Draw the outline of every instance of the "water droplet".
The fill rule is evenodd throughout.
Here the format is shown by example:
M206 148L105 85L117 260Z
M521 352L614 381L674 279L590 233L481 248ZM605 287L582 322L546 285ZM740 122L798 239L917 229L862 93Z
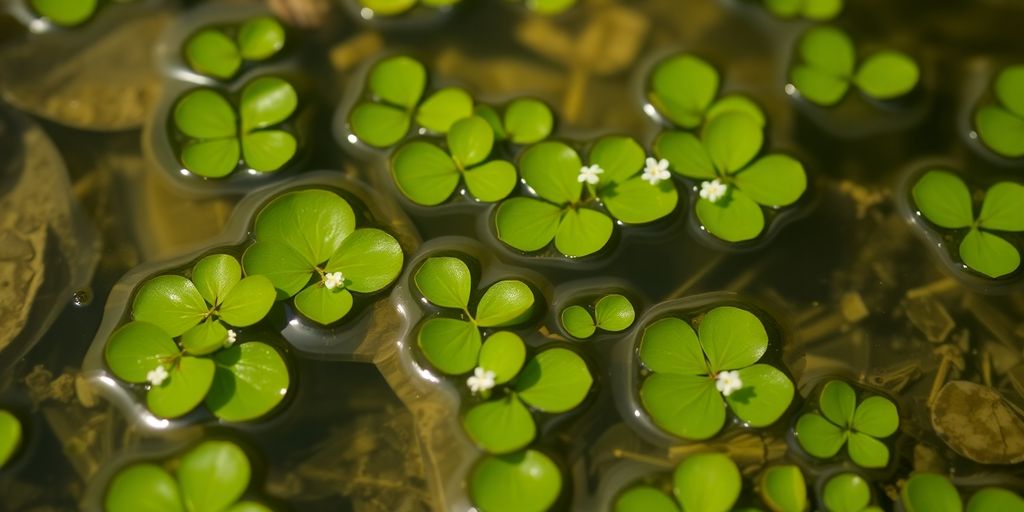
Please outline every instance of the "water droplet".
M73 294L72 299L72 304L77 307L83 307L87 306L92 303L93 295L91 289L86 288L84 289L78 290Z

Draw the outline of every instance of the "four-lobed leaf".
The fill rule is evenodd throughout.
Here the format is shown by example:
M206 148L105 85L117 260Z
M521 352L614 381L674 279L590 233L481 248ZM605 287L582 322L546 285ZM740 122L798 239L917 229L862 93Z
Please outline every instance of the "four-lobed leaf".
M205 28L190 36L184 47L184 53L187 63L195 72L224 80L234 77L245 61L255 62L268 59L280 51L285 45L285 32L283 27L275 18L268 16L260 16L245 21L235 31L233 39L224 30L217 28Z
M801 416L796 425L796 437L802 448L812 456L826 459L835 456L845 444L851 460L859 466L867 468L881 468L888 465L890 456L889 449L881 440L895 433L899 426L899 417L895 405L888 399L877 395L869 396L858 404L855 390L843 381L834 380L824 384L819 399L819 412L811 412Z
M1024 156L1024 65L1013 65L1002 69L994 81L993 90L996 102L982 106L975 112L974 123L980 138L990 149L1004 157L1017 158Z

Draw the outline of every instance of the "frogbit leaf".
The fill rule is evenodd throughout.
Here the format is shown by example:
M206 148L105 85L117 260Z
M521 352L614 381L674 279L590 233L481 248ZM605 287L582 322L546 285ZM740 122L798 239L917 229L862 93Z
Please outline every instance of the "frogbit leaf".
M530 412L513 393L500 398L487 401L472 407L463 418L463 425L470 438L487 452L499 454L512 452L525 447L533 440L536 434L536 428Z
M20 446L22 441L23 429L21 423L17 417L7 410L0 410L0 470L8 462Z
M30 0L31 7L41 16L55 24L60 26L71 27L82 24L90 18L96 10L98 1L96 0L79 0L75 1L59 0Z
M560 494L562 483L561 471L549 458L539 451L530 449L500 456L491 455L486 456L475 465L470 474L468 484L470 496L473 502L479 509L494 512L542 512L548 510Z
M735 175L735 184L746 195L759 204L771 207L778 207L787 206L797 201L803 194L807 186L806 174L801 163L788 155L772 154L759 159Z
M674 435L691 440L703 440L712 437L724 426L726 413L725 404L715 386L715 380L705 376L686 375L656 372L646 378L641 385L640 396L644 408L658 427Z
M706 115L705 122L709 122L720 115L728 113L740 113L745 114L752 118L757 124L763 128L767 122L764 114L760 107L751 99L741 94L731 94L723 97L715 101L709 109Z
M187 330L201 321L210 309L193 283L185 277L167 274L155 277L145 282L137 292L133 302L133 318L139 321L148 322L162 329L171 337L179 336Z
M801 95L812 102L822 106L830 106L839 102L846 93L855 68L856 58L853 43L845 33L836 28L824 26L813 28L807 31L798 43L798 50L802 63L794 67L790 75L790 80Z
M354 135L360 140L372 146L379 148L389 147L401 140L409 130L412 118L408 112L391 106L376 103L366 102L358 105L353 109L349 119L349 124Z
M717 93L719 85L719 75L711 65L697 57L686 54L671 57L659 63L652 72L648 94L648 99L659 112L671 122L683 128L689 129L697 127L702 121L706 110Z
M247 274L264 276L270 280L277 291L277 299L282 300L290 297L302 290L309 282L313 271L313 264L309 263L306 257L288 245L278 242L263 242L257 241L248 247L242 255L242 264Z
M943 228L956 229L970 226L974 219L970 194L965 183L956 175L950 172L942 170L930 170L921 176L912 188L912 195L917 208L926 219Z
M835 456L846 441L846 435L843 430L820 415L815 413L806 413L799 418L796 427L797 439L802 448L814 457L825 459Z
M213 358L217 366L213 384L206 398L206 405L220 419L230 422L247 421L258 418L268 413L284 399L290 384L290 377L288 368L280 353L274 348L262 342L251 341L234 345L216 353Z
M241 280L241 266L235 258L226 254L213 254L199 260L192 269L192 281L200 294L207 303L215 306L220 305L229 290Z
M993 87L996 96L1001 104L1010 112L1019 117L1024 118L1024 65L1013 65L1005 68L1000 72Z
M476 309L476 321L482 327L495 327L511 325L528 313L534 304L535 297L531 288L520 280L504 280L491 285L480 299Z
M642 224L655 221L668 215L674 211L678 203L678 191L671 180L665 180L653 185L637 176L620 183L616 183L600 190L599 194L604 205L615 218L625 223L632 224Z
M755 364L737 371L744 386L724 398L738 418L753 427L766 427L778 420L788 408L792 400L794 392L794 385L783 372L767 364Z
M972 228L960 243L959 253L962 260L968 267L992 278L998 278L1012 273L1020 267L1020 253L1013 244L998 236L988 232Z
M410 111L418 104L426 85L426 70L420 62L407 56L397 56L384 59L374 65L368 80L369 89L375 98Z
M515 187L518 179L516 169L510 162L503 160L493 160L467 170L463 175L468 190L472 196L481 201L488 202L500 201L509 195Z
M197 175L210 178L218 178L226 176L235 170L238 165L241 154L239 140L234 137L217 139L186 142L181 152L181 162L187 170Z
M560 413L573 409L583 401L590 390L593 380L586 363L575 352L562 348L552 348L538 353L534 358L527 362L514 384L514 388L524 402L537 409L549 413Z
M967 512L994 512L1024 510L1024 499L1013 492L1005 489L993 487L986 487L975 493L970 499L966 508Z
M596 326L594 321L587 309L579 305L572 305L562 310L560 318L563 327L569 335L579 339L584 339L588 338L594 334L596 330Z
M185 352L191 355L205 355L216 351L223 348L228 337L227 329L222 322L212 318L207 319L185 332L181 338L181 345Z
M722 306L711 310L705 315L698 328L698 337L708 359L711 370L716 373L723 370L733 370L747 367L757 362L766 352L768 344L768 336L761 321L750 311L730 306Z
M690 178L704 180L712 180L717 177L717 173L706 148L694 135L688 132L668 131L660 134L655 142L655 152L658 157L667 159L670 163L670 170Z
M415 273L414 281L418 290L430 303L440 307L467 309L472 287L472 278L469 268L461 259L453 257L431 257L426 260Z
M704 354L696 333L689 324L679 318L669 317L656 321L648 326L644 331L639 350L639 356L644 365L653 372L694 376L699 375L707 375L711 372L707 365Z
M224 80L233 77L241 65L242 60L235 42L221 31L214 29L205 29L191 36L187 41L184 48L185 59L194 72Z
M254 225L253 232L257 242L271 241L283 243L299 253L310 266L322 264L336 252L341 243L355 228L355 214L347 201L336 194L326 190L310 189L286 193L274 199L260 210ZM247 268L246 273L254 274ZM243 256L243 267L246 260Z
M759 153L763 143L763 130L753 118L743 113L734 112L723 114L714 118L705 125L702 134L702 141L716 169L723 174L732 174L742 169Z
M606 246L611 237L613 229L613 222L608 216L596 210L585 208L580 208L575 210L571 209L565 212L559 225L555 237L555 247L563 254L570 257L584 257L599 251Z
M454 122L447 134L447 143L452 158L460 168L465 169L482 162L489 156L493 147L494 137L494 131L485 119L475 116L470 116Z
M147 373L159 366L168 365L181 352L173 340L164 330L153 324L139 321L131 321L115 330L108 341L104 352L106 362L116 377L131 383L140 383L147 382Z
M679 512L679 509L673 499L664 493L650 486L643 485L633 487L624 492L616 499L614 507L614 512Z
M860 476L853 473L843 473L829 479L825 486L823 493L823 501L827 509L836 512L862 512L869 505L871 497L870 484Z
M1016 232L1024 231L1024 185L1012 182L1000 182L990 187L986 192L978 220L980 226L986 229Z
M160 385L152 385L146 396L147 408L154 414L162 418L177 418L191 411L201 403L209 390L214 379L215 365L211 359L203 357L182 356L176 364L169 366L169 377Z
M894 51L881 51L866 58L852 79L862 91L869 96L879 100L886 100L895 98L905 95L915 88L918 82L920 73L916 62L905 54Z
M819 407L823 415L830 421L840 427L847 427L852 426L856 411L856 394L852 387L843 381L831 380L822 389L819 401Z
M530 147L522 155L519 166L524 182L541 197L558 205L579 200L583 185L577 180L583 163L574 149L562 142L546 141Z
M435 206L447 200L457 188L460 178L460 174L455 161L439 147L425 141L412 141L402 146L392 157L392 171L395 182L402 194L417 204L428 206Z
M759 489L762 497L771 510L779 512L803 512L808 509L807 488L802 472L796 465L778 465L765 469L760 478Z
M632 303L624 296L620 294L610 294L604 296L598 300L595 306L595 318L597 326L605 331L614 332L620 332L630 327L635 319L635 312Z
M297 310L306 317L322 325L329 325L340 320L346 316L353 307L353 297L349 289L341 288L329 289L322 282L309 285L295 296L294 303Z
M726 455L719 453L703 453L688 457L679 464L673 474L673 486L674 492L683 509L687 511L716 512L726 512L731 510L739 496L742 484L741 475L735 463Z
M555 237L558 231L563 212L559 207L546 202L531 198L515 197L504 201L499 205L495 215L495 225L498 239L516 249L527 252L537 251L547 246Z
M257 172L273 172L278 170L291 160L297 152L297 141L292 134L282 130L261 130L243 135L241 140L242 154L248 166Z
M417 339L419 346L427 360L435 367L443 373L450 375L458 375L471 371L476 366L481 346L481 339L479 331L475 325L465 321L447 318L431 318L422 324Z
M533 144L545 139L550 135L554 125L553 115L549 107L541 101L530 98L520 98L513 101L506 107L504 115L504 130L511 142L520 145Z
M152 463L142 463L129 466L116 473L108 486L104 500L104 509L108 512L182 512L186 510L182 501L177 482L166 470Z
M759 205L750 198L747 194L735 187L730 187L724 197L715 202L702 198L697 200L696 213L705 230L714 236L728 242L741 242L755 239L763 232L765 224L764 214Z
M213 512L223 510L238 500L249 485L251 470L248 458L243 450L232 442L211 440L201 443L183 456L176 472L185 504L188 510Z
M264 318L272 307L276 297L276 292L272 281L264 275L251 275L241 280L229 290L217 312L221 320L232 326L245 327L255 324Z
M479 355L479 367L485 370L494 372L496 385L504 384L516 376L522 367L526 356L526 350L525 345L520 337L512 332L500 331L489 336L482 345Z
M360 293L370 293L379 291L394 282L403 267L404 255L401 246L395 238L383 230L372 228L360 228L344 239L337 252L331 257L326 266L325 272L340 272L344 275L346 289Z
M866 468L883 468L889 463L889 452L888 448L885 444L871 436L860 432L853 432L849 434L847 447L849 455L852 461L859 466Z
M246 21L239 29L237 36L239 50L243 58L253 61L265 60L271 57L284 47L286 35L283 27L275 18L268 16L259 16Z
M899 425L899 417L895 404L886 398L879 396L871 396L862 401L857 407L852 420L852 426L856 431L865 433L876 438L885 438L895 433Z
M423 101L416 113L416 119L417 123L433 132L443 134L447 133L455 122L473 114L473 101L471 96L463 89L455 87L448 87L437 91Z
M975 115L975 126L982 141L993 151L1005 157L1012 158L1018 158L1024 155L1024 116L1014 114L1000 107L994 106L986 106L979 109Z
M592 165L598 165L604 171L599 176L599 188L624 181L636 174L644 165L645 151L633 138L625 136L606 136L599 139L590 150L589 161Z
M931 473L915 473L907 480L900 493L900 500L906 512L961 512L963 508L960 497L955 487L943 476Z
M236 115L230 103L220 94L211 89L201 88L189 92L178 101L173 114L175 125L185 135L198 139L211 139L233 137L237 135Z

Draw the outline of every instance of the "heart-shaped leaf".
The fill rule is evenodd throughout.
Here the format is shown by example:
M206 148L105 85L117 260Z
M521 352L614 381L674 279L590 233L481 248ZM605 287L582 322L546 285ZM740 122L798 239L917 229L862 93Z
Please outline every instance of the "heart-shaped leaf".
M526 364L515 382L514 387L522 400L531 406L544 412L553 413L565 412L578 406L590 391L593 379L585 362L575 352L562 348L554 348L540 352Z
M182 356L177 362L169 368L169 377L160 385L153 385L145 396L148 409L154 414L163 418L177 418L195 409L203 400L210 388L214 378L215 366L211 359L203 357Z
M264 343L254 341L238 344L216 353L214 357L217 367L213 384L206 398L206 404L217 417L228 422L248 421L265 415L281 402L286 394L290 384L289 370L280 353L274 348Z
M450 375L459 375L470 371L476 366L481 346L480 332L474 324L465 321L447 318L431 318L424 323L420 329L418 336L418 343L424 355L431 364L443 373Z
M530 412L513 393L504 397L479 404L470 408L463 419L463 425L470 438L487 452L501 454L515 451L525 447L533 440L536 434L536 428Z
M112 372L120 379L133 383L147 382L147 373L159 366L167 365L181 352L173 340L164 330L153 324L134 320L123 325L113 332L105 348L105 360Z
M176 481L168 472L159 466L149 463L142 463L129 466L119 471L113 478L108 486L104 500L104 509L108 512L182 512L186 510Z

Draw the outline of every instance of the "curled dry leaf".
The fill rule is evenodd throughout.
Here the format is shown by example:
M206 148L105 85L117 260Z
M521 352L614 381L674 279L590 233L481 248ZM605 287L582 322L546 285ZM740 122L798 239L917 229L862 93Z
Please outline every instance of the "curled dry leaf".
M932 408L932 425L939 437L954 451L974 461L986 464L1014 464L1024 461L1024 420L1009 407L998 392L992 388L965 381L951 381L942 387Z

